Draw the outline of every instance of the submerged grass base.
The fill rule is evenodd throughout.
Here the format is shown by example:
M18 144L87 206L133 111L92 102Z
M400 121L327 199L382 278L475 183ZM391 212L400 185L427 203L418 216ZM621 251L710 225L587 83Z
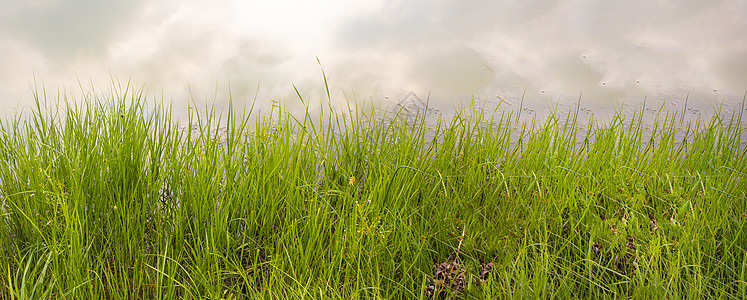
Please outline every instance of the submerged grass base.
M321 128L309 115L298 118L277 109L253 122L229 117L225 130L213 130L220 121L215 114L188 116L188 130L182 130L166 108L146 109L140 96L113 96L107 101L90 100L84 108L45 109L41 104L30 118L4 121L0 139L0 299L71 298L83 299L186 298L238 299L247 298L465 298L743 298L747 296L747 264L745 232L747 153L741 146L741 116L727 121L720 115L698 124L682 124L667 114L651 128L622 121L622 115L580 137L575 119L550 117L540 126L516 126L508 117L483 115L477 110L428 126L421 120L408 123L358 115L355 119L329 118Z

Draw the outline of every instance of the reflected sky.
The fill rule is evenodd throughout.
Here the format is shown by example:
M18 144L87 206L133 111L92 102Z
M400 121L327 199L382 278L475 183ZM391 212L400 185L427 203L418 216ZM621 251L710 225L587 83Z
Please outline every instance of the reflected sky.
M294 84L307 98L322 99L325 90L317 57L326 72L335 101L369 98L378 101L395 101L412 92L445 106L473 94L496 98L528 94L527 103L574 101L583 92L585 101L598 105L621 100L636 101L646 96L682 99L689 92L707 101L741 103L747 84L747 1L732 0L626 1L556 0L491 1L343 1L339 0L305 1L172 0L156 1L132 0L46 0L20 1L0 0L0 106L5 110L30 103L34 78L49 90L61 88L79 91L79 84L106 90L112 78L145 86L147 93L185 104L191 93L196 100L212 99L215 93L226 95L229 87L234 100L251 101L258 92L258 102L269 103L269 99L295 99Z

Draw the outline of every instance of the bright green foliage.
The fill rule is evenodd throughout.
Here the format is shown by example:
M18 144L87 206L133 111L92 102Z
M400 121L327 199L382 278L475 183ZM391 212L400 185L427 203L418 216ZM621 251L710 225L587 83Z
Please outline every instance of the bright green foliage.
M458 261L466 271L464 289L445 290L435 296L471 299L498 298L699 298L740 299L747 296L746 216L747 204L747 153L740 137L745 130L740 114L727 119L722 115L685 124L678 114L661 111L651 127L643 128L641 114L628 118L621 113L605 125L587 124L583 137L573 114L562 118L555 113L543 122L517 122L511 114L488 115L477 109L432 124L417 116L414 123L349 110L354 119L333 114L328 106L318 121L308 113L298 118L278 108L251 119L229 108L227 120L211 109L200 115L191 110L183 128L165 107L148 105L138 92L116 90L106 98L90 97L81 108L69 104L59 109L47 109L44 97L38 97L34 115L3 121L0 139L0 299L72 298L79 299L168 299L317 298L322 299L427 298L434 281L434 262ZM480 278L480 261L495 263L485 279Z

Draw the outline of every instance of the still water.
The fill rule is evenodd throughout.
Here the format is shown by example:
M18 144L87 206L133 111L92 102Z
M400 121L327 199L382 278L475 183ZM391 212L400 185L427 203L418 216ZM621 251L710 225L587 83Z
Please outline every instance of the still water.
M619 2L539 0L517 1L472 1L378 0L361 2L336 0L308 1L223 1L219 4L185 0L163 1L112 1L72 0L68 1L35 1L6 3L0 13L0 110L5 117L28 109L33 103L33 90L46 89L49 103L63 102L62 90L70 102L92 91L105 94L113 86L130 84L141 88L149 100L172 103L177 111L186 111L189 105L225 105L230 97L237 104L251 103L265 112L278 102L297 112L305 109L297 94L312 108L327 100L327 86L333 106L346 107L372 103L380 109L416 102L412 96L428 100L429 108L445 113L476 98L491 107L520 112L521 119L547 115L554 107L567 112L579 102L581 115L604 119L621 110L682 110L687 117L708 116L719 110L733 112L742 104L747 84L747 2L738 0L634 1Z

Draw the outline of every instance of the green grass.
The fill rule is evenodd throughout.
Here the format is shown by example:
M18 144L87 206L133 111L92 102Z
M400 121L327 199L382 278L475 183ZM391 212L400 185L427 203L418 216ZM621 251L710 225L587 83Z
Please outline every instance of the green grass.
M348 110L354 118L331 114L332 108L321 106L325 114L293 116L277 105L269 112L240 113L231 108L223 115L210 108L200 115L191 110L181 127L167 107L149 104L139 92L126 88L107 95L90 95L78 105L66 103L49 109L43 93L31 114L4 120L0 132L0 294L1 299L73 298L80 299L194 298L209 299L276 298L365 299L458 298L701 298L740 299L747 296L746 214L747 210L747 153L740 138L744 130L742 117L718 115L684 124L678 113L660 111L652 126L643 126L643 115L617 115L607 124L583 123L590 134L581 136L575 113L561 118L557 112L542 122L519 122L509 113L492 115L474 107L432 124L419 117L414 123Z

